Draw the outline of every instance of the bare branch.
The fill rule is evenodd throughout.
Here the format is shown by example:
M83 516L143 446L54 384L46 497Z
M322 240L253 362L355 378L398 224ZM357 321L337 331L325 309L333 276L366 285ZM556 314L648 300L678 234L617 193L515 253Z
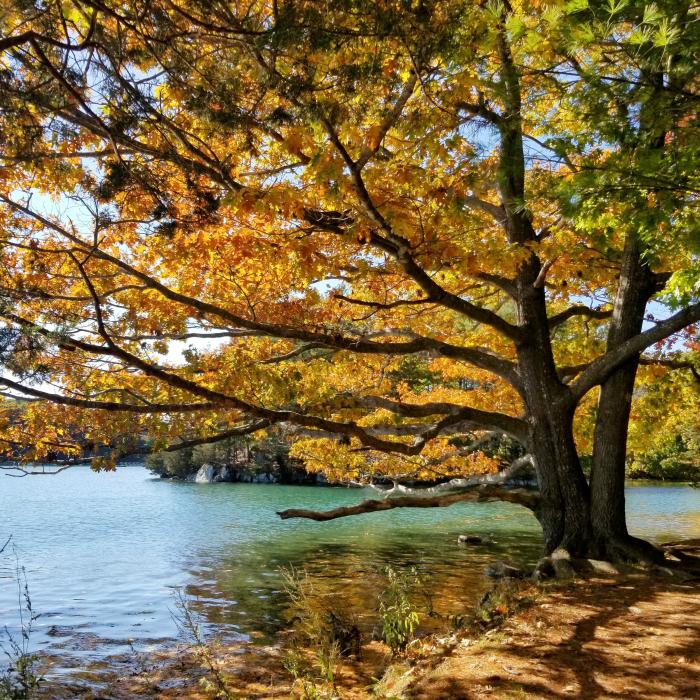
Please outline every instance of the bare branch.
M383 491L385 498L397 494L413 495L418 494L426 495L453 491L483 485L494 485L507 483L523 470L533 465L533 458L529 454L515 460L505 469L497 473L465 478L456 478L425 488L404 486L400 483L395 483L391 489L387 490L372 484L372 488ZM461 453L465 454L469 452L477 451L493 438L494 433L489 433L465 448Z
M533 287L538 288L543 288L545 285L546 276L549 270L553 265L556 261L556 257L552 259L549 259L544 262L534 282L533 283Z
M467 195L464 199L465 203L471 208L480 210L488 214L500 224L505 226L506 220L506 213L502 205L497 205L482 199L473 195Z
M584 305L576 305L554 315L549 318L549 326L551 330L562 324L569 319L576 316L585 316L589 318L600 319L608 318L614 313L612 309L591 308Z
M500 486L484 485L466 491L435 496L406 496L384 499L368 499L356 505L336 508L328 511L318 511L303 509L288 509L277 513L281 519L302 518L318 521L327 521L349 516L407 507L418 508L447 507L461 502L472 501L502 500L522 505L532 510L537 510L539 503L539 495L531 491L520 489L508 489Z

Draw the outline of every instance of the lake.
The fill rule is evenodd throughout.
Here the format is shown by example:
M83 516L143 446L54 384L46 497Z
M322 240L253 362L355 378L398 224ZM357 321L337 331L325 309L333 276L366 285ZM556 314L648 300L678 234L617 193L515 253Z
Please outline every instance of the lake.
M40 614L32 638L32 647L64 658L62 670L129 649L147 651L175 640L178 630L172 615L177 590L184 592L210 631L234 641L267 641L285 622L286 596L281 588L280 567L292 566L313 576L323 594L340 596L366 626L372 624L376 595L385 582L383 568L416 565L423 580L424 592L443 613L472 607L486 586L483 569L493 559L508 559L519 565L535 563L542 547L537 522L527 510L507 503L467 503L444 509L396 510L323 523L298 520L281 521L274 512L294 506L325 509L356 502L375 492L352 489L272 485L179 483L155 478L140 465L126 465L111 473L95 473L83 466L56 475L16 478L0 475L0 546L11 534L19 564L24 566L34 609ZM628 509L631 533L659 542L700 536L700 490L688 487L639 485L628 488ZM18 631L18 607L14 557L6 551L0 558L0 626ZM468 548L456 545L458 534L471 532L493 536L494 545Z

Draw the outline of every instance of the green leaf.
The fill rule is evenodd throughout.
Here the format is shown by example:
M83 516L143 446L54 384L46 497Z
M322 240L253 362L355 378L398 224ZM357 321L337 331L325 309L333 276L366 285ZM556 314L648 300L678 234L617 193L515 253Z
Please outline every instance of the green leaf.
M574 14L588 9L589 5L588 0L569 0L565 6L565 10L567 14Z

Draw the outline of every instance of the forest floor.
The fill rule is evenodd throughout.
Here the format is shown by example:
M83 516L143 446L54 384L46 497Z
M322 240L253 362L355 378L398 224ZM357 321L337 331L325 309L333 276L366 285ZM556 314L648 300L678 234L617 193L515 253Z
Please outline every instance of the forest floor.
M618 698L648 700L700 700L700 579L681 581L660 574L631 573L607 578L591 578L539 586L530 583L510 586L490 607L495 620L416 640L403 657L393 657L380 641L363 644L361 660L346 660L337 668L335 696L323 684L307 685L307 697L352 700L373 697L412 700L448 700L524 698L567 699ZM141 699L174 700L215 698L216 678L206 667L208 658L226 684L219 697L256 699L300 697L303 685L299 680L294 687L279 647L207 649L204 658L188 647L126 662L120 672L96 673L91 689L80 685L47 688L45 697L114 700ZM214 681L207 691L200 680ZM499 620L500 608L509 611Z

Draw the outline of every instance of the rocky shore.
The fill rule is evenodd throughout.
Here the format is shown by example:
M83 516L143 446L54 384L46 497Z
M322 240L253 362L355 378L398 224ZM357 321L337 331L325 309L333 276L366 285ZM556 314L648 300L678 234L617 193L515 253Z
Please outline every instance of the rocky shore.
M275 462L262 467L255 465L216 465L205 463L198 469L196 473L188 476L185 480L206 484L228 482L268 484L278 484L328 485L328 481L323 475L310 473L299 467L292 467Z

